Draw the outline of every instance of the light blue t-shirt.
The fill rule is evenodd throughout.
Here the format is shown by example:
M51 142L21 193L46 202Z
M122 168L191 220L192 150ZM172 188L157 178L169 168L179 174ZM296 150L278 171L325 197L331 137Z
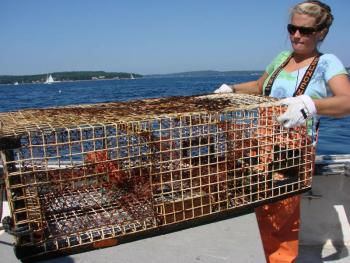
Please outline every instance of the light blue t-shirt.
M320 58L314 73L304 93L314 99L324 98L333 95L328 85L328 81L333 77L340 74L348 74L342 62L333 54L322 54ZM276 78L271 89L270 97L281 98L292 97L303 77L308 67L308 66L292 72L281 71ZM291 53L291 51L283 51L267 66L266 71L270 77L276 68L277 68L286 60ZM269 76L265 81L263 87L264 91L269 79Z

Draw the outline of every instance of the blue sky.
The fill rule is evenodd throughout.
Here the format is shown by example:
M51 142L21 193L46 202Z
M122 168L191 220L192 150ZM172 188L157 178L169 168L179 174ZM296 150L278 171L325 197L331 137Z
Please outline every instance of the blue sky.
M244 1L222 0L149 0L145 1L123 0L30 0L0 0L0 75L35 74L59 71L95 70L136 72L143 74L166 73L200 70L262 70L279 51L290 48L286 27L289 17L289 8L300 1L284 0L256 0ZM346 66L350 66L350 36L349 32L350 18L350 1L346 0L325 0L332 8L335 20L327 39L321 46L321 51L336 54Z

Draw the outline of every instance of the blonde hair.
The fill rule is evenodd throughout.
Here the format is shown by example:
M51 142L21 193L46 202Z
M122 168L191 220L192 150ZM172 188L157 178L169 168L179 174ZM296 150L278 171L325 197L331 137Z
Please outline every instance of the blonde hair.
M291 12L291 16L292 18L294 14L305 14L314 17L316 21L316 28L319 32L323 30L324 32L323 36L321 40L325 38L334 19L332 14L331 13L331 8L327 5L319 1L305 1L303 2L298 4L292 8Z

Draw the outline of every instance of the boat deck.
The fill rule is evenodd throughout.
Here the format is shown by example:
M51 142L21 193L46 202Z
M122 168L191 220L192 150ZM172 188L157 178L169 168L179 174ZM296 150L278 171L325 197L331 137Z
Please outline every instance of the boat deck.
M188 229L168 234L140 240L113 247L62 257L46 260L41 262L126 262L130 263L149 262L157 263L200 262L216 263L225 262L250 263L264 262L264 256L257 225L254 214L248 214L246 215ZM323 246L300 246L300 255L297 262L306 262L313 263L334 261L344 263L350 261L348 253L350 247L341 247L339 253L330 243ZM0 252L3 262L18 262L13 252L12 246L13 238L6 233L0 234Z
M46 260L42 262L123 262L134 263L145 262L164 263L191 262L206 263L235 262L240 263L255 262L264 262L264 255L260 238L259 231L254 212L244 215L202 225L162 235L135 241L112 247ZM350 227L349 223L350 215L350 195L348 190L350 186L350 155L342 156L317 156L316 169L317 174L314 178L312 191L304 194L302 199L301 234L300 238L301 242L298 263L338 262L342 263L350 262ZM0 231L0 254L3 262L18 262L13 251L13 238L3 231ZM5 210L4 215L9 212Z

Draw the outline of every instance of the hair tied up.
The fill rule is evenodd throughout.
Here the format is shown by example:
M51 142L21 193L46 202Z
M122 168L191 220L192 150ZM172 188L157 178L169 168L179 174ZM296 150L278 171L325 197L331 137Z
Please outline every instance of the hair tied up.
M329 14L331 14L331 10L330 6L319 1L315 0L312 0L304 2L306 3L310 3L315 4L326 10Z

